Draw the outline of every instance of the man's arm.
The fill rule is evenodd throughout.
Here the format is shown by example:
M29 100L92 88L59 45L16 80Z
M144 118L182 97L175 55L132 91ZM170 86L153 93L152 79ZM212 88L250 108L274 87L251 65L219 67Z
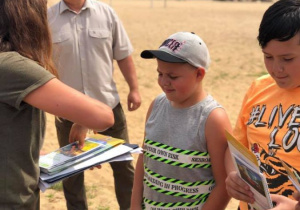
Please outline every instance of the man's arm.
M129 87L129 92L127 100L128 109L129 111L133 111L139 108L141 104L141 99L138 88L138 84L135 67L133 61L132 57L131 55L121 60L118 60L117 62L120 69Z

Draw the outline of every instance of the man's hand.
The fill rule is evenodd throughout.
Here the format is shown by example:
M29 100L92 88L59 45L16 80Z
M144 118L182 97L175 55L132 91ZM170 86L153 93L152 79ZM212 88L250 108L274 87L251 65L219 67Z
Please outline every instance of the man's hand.
M226 182L226 187L228 195L238 200L240 200L248 203L252 203L256 200L254 200L254 196L250 189L250 188L238 175L236 171L233 171L228 174L228 175L225 182Z
M127 101L128 105L128 110L131 111L137 110L140 107L141 103L141 98L139 93L138 90L132 90L134 91L130 91L128 95Z

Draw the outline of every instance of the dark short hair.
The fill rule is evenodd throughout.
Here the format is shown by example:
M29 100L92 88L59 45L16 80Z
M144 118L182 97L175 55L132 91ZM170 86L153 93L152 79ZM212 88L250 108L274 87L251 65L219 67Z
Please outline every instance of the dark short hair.
M266 47L267 43L274 39L280 41L286 41L290 39L296 35L300 30L300 0L279 0L268 8L264 14L259 28L259 34L257 38L259 42L259 44L262 48Z

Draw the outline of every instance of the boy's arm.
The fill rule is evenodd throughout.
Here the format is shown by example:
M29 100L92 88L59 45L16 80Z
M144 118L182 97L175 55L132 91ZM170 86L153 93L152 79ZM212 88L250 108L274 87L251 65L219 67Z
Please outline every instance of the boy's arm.
M226 170L224 164L225 153L227 148L227 142L225 134L225 129L231 132L231 126L227 115L224 109L220 108L216 108L218 109L213 110L209 116L207 120L205 130L207 143L208 151L210 155L213 175L215 180L215 186L212 191L208 199L204 205L202 209L205 210L217 209L222 210L220 209L225 209L230 199L226 191L225 178L226 180Z
M143 189L144 169L143 163L144 164L143 156L144 158L143 154L140 154L138 158L135 171L133 188L132 192L131 201L131 210L140 210L142 209ZM150 104L146 117L146 123L152 111L154 101ZM144 149L144 144L143 147Z

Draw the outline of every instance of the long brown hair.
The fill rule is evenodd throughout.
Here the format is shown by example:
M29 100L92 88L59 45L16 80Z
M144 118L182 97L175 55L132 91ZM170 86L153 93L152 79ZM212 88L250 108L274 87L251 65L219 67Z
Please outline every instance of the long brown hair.
M48 27L47 14L47 0L0 0L0 52L16 51L23 56L35 61L53 74L57 76L57 73L52 60L52 45L50 31Z

